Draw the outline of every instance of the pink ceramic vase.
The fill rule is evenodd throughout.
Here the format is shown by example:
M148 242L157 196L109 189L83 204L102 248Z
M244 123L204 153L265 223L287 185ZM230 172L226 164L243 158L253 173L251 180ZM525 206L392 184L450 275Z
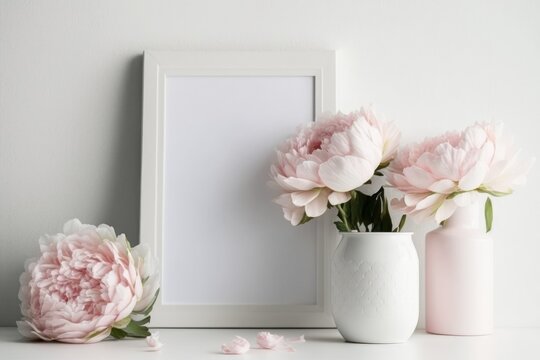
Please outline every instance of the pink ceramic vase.
M493 240L486 234L484 224L480 222L480 204L476 203L459 209L446 221L444 225L426 235L426 330L431 333L453 335L485 335L493 332Z

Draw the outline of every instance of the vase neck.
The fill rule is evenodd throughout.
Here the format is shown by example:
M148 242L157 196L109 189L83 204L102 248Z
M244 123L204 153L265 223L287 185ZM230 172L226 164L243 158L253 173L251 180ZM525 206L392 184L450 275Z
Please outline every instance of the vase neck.
M478 228L480 225L480 202L477 201L469 205L462 207L458 207L452 216L445 221L443 227L445 228L449 227L474 228Z

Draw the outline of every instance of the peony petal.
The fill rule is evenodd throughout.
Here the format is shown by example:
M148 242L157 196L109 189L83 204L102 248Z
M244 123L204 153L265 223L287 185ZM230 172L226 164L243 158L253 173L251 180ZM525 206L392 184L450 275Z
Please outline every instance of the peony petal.
M463 147L466 149L476 148L477 149L483 146L487 139L487 135L485 131L481 126L477 125L473 125L468 128L464 131L463 138Z
M431 208L427 208L422 210L416 211L408 211L410 212L408 213L412 215L414 221L419 224L425 221L435 213L435 209Z
M375 170L374 166L364 159L353 156L347 156L343 157L339 156L334 156L326 162L320 165L319 171L319 175L325 185L334 191L343 192L348 192L362 185L372 177Z
M407 206L405 203L403 198L399 199L397 198L393 198L390 203L392 208L403 211Z
M314 161L305 161L301 163L296 167L296 177L309 180L315 182L315 183L319 183L320 181L318 173L319 168L319 164Z
M344 156L349 154L351 150L349 141L348 137L345 133L341 132L339 133L335 133L331 136L329 145L327 146L326 150L334 155L339 155Z
M307 156L307 158L314 161L319 164L328 160L332 155L326 151L319 149L317 149L312 153Z
M535 157L523 159L518 158L520 152L518 151L509 159L499 161L492 165L484 184L488 189L503 193L512 193L512 192L516 186L524 185L526 181L526 177L535 161Z
M388 177L388 178L390 185L403 191L407 191L408 189L412 188L411 184L408 181L406 177L401 174L391 172Z
M257 343L261 348L266 349L273 349L278 346L278 345L284 341L284 337L276 334L272 334L268 332L259 332L257 335Z
M273 199L273 202L283 207L288 207L286 208L294 207L294 206L293 202L292 204L291 193L284 193L282 194L281 194L277 197Z
M247 352L250 348L250 346L249 342L245 339L239 336L236 336L232 341L226 344L222 344L221 348L223 353L226 354L243 354Z
M111 331L111 328L107 328L95 334L91 337L84 340L83 342L86 343L96 343L103 340L109 336ZM76 338L73 338L68 341L62 340L64 342L80 343L80 339Z
M441 223L443 221L447 220L455 211L457 207L453 200L449 199L450 200L445 200L435 213L435 219L437 223Z
M464 207L471 204L471 194L470 192L466 192L455 196L453 199L454 203L459 207Z
M438 193L447 194L454 192L456 189L456 183L453 181L449 179L441 179L443 180L439 180L432 184L429 188L430 191Z
M291 198L293 205L300 207L305 206L316 198L319 194L321 190L320 188L316 188L316 189L305 191L294 192L291 194Z
M491 141L487 141L482 147L479 154L478 161L483 162L489 164L492 162L494 156L495 150L495 146L493 142Z
M289 185L285 180L289 178L285 177L284 176L279 174L274 179L275 183L282 189L286 191L294 191L299 190Z
M102 239L106 239L111 241L115 241L117 238L117 236L113 227L103 224L102 224L97 227L97 231L100 236Z
M489 168L485 163L478 162L470 169L466 175L462 177L462 178L459 182L459 188L464 191L468 191L476 189L481 185L485 178Z
M435 154L430 152L426 152L419 156L414 165L428 172L436 179L452 179L454 175L452 167L448 165L445 161L441 161L441 154ZM448 147L440 147L439 150L445 153L446 156L453 153L454 149L450 146L447 143Z
M443 199L444 199L444 195L438 194L431 194L422 200L417 203L415 209L417 210L421 210L432 207L433 206L438 203Z
M304 343L305 341L304 334L298 337L285 339L284 336L267 332L259 332L257 336L257 343L261 349L265 349L279 351L293 352L296 350L289 344L296 343Z
M320 185L319 184L307 179L300 178L294 177L289 177L282 180L286 184L291 188L295 190L310 190L314 188L320 187Z
M303 218L305 213L304 208L294 207L292 208L283 208L284 217L289 221L290 221L293 226L297 226L301 221Z
M150 334L152 335L146 337L145 339L147 343L149 352L150 351L159 351L163 346L159 339L159 332L154 332Z
M379 166L382 160L383 152L383 142L380 131L364 120L355 122L349 131L349 136L351 144L352 155L365 159L369 164L375 168Z
M331 190L327 189L322 189L317 197L312 201L305 206L305 212L307 216L314 218L322 215L327 210L328 198Z
M404 196L404 202L407 206L411 206L414 207L428 195L425 193L419 193L421 194L413 193L409 193Z
M37 339L39 338L35 333L32 328L28 323L27 321L16 321L17 328L20 334L24 337L30 339Z
M461 167L464 162L468 157L468 153L464 150L460 148L454 148L450 143L446 142L437 146L435 150L439 156L439 161L434 166L439 170L435 172L438 178L445 178L450 179L458 182L461 176Z
M329 201L331 205L336 205L340 204L345 203L351 199L351 194L348 192L332 192L328 197L328 201Z
M74 234L79 232L83 226L80 220L76 218L75 218L66 222L63 227L63 233L66 235Z
M389 122L384 124L383 129L383 138L384 144L382 158L381 162L386 163L392 160L396 155L399 145L401 137L401 134L397 126L394 122Z
M414 166L404 168L403 172L404 176L405 176L410 184L420 189L427 189L435 183L436 179L429 173L425 170L421 168Z

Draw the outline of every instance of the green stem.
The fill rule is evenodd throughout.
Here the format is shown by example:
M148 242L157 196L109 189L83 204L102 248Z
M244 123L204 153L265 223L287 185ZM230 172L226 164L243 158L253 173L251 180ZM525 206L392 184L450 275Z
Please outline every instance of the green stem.
M352 231L347 220L347 216L345 212L340 204L339 204L335 206L338 208L339 212L342 216L342 220L348 232Z

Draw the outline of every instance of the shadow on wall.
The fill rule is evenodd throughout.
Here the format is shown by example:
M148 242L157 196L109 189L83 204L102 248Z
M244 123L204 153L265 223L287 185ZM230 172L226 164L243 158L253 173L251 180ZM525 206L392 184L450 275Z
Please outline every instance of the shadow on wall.
M134 57L125 59L122 65L122 77L118 83L117 94L118 101L115 105L116 114L111 114L111 118L113 129L108 135L114 137L107 167L100 169L107 177L103 194L94 194L100 197L98 209L90 210L81 205L79 214L84 213L80 219L85 222L97 224L104 223L113 225L118 232L125 233L133 245L139 242L140 177L141 165L142 97L142 86L143 56L139 55ZM47 231L23 228L18 229L19 223L13 223L11 229L3 229L8 234L16 234L26 242L15 248L10 256L21 261L10 261L6 263L0 263L1 275L0 308L0 326L15 326L15 321L20 318L18 294L19 284L19 276L23 270L24 259L37 255L38 250L37 237ZM61 230L61 223L56 218L68 219L62 211L73 214L69 201L66 208L56 209L62 214L54 214L42 222L54 221L50 228L49 234ZM2 245L14 243L11 239ZM4 245L0 251L8 248ZM46 227L42 224L36 228Z
M113 225L118 233L125 233L133 246L139 243L140 190L142 121L142 88L143 66L143 55L138 55L130 60L126 67L122 87L123 93L120 98L116 124L119 130L115 132L119 136L116 140L114 150L111 154L111 169L107 172L111 175L108 200L105 204L102 216L103 222Z

